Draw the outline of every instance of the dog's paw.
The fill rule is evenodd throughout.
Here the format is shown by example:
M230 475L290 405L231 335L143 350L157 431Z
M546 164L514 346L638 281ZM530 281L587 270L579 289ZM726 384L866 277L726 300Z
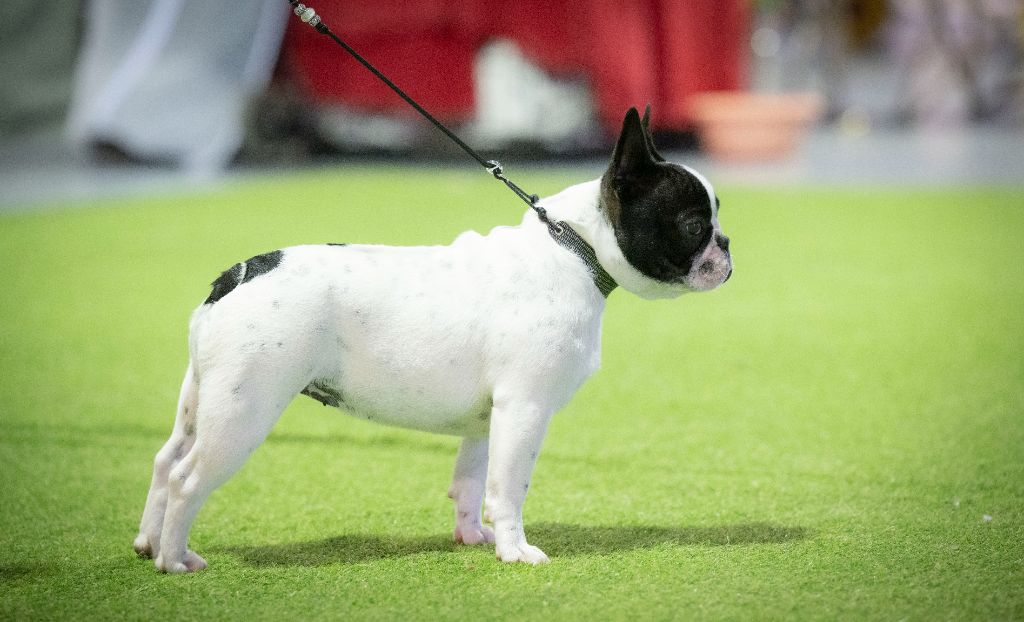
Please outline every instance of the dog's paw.
M456 526L453 536L455 542L467 545L473 545L494 543L495 539L494 533L492 528L484 525L477 525L475 526L468 526L464 527Z
M187 550L184 560L184 564L189 572L193 572L203 570L209 566L206 560L191 550Z
M533 565L546 564L550 562L548 556L539 548L522 541L517 544L505 547L499 546L496 549L496 556L500 561L508 563L515 562L524 562Z
M181 561L165 561L164 557L162 553L158 556L155 562L156 567L159 571L171 574L174 574L199 571L205 569L208 565L206 561L200 556L191 550L187 550Z
M133 543L133 547L135 551L140 557L147 558L152 558L153 554L153 549L149 539L145 534L140 533L135 539Z

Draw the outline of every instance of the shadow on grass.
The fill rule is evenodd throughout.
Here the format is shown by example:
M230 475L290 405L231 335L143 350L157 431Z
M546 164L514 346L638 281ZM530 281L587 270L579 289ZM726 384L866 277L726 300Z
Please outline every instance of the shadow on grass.
M527 526L528 539L551 555L561 557L602 554L664 546L735 546L761 544L777 544L806 539L810 532L805 528L774 525L767 523L748 523L711 527L607 526L586 526L555 523L541 523ZM447 553L459 550L448 535L415 538L393 537L364 534L350 534L312 541L263 546L247 546L225 547L216 551L235 555L251 566L317 566L342 563L355 563L427 553Z
M10 583L14 583L21 580L28 580L43 576L47 576L53 573L53 569L51 566L39 564L19 563L10 564L0 563L0 584Z
M167 428L132 424L111 425L99 424L93 425L65 423L53 424L34 422L0 423L0 432L7 441L26 446L53 445L72 447L93 447L103 443L121 445L126 442L144 442L158 447L170 434L172 419L167 419ZM337 431L322 435L281 432L271 432L266 442L271 445L282 444L304 445L317 444L342 447L396 448L454 455L457 448L449 444L432 442L427 438L380 434L362 437Z

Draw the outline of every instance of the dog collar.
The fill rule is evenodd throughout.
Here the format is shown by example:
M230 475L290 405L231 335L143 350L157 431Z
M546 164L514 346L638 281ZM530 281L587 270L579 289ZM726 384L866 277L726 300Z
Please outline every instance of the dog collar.
M547 220L548 232L556 242L576 255L582 260L592 275L594 284L605 299L617 287L617 283L614 279L601 265L593 248L567 224L563 222Z

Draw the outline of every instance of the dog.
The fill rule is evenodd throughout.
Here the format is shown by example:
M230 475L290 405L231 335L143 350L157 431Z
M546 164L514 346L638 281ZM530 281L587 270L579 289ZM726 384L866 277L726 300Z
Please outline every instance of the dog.
M617 285L644 298L667 298L718 287L732 275L732 257L718 220L719 201L710 182L691 168L666 161L655 149L649 129L650 106L642 119L634 107L627 112L609 167L601 178L569 188L540 202L549 222L529 210L519 225L497 227L485 235L467 231L448 246L396 247L362 245L315 245L291 247L239 262L213 282L211 295L190 316L189 364L181 389L172 435L155 457L152 481L134 548L141 556L154 558L158 570L173 573L202 570L208 563L187 547L189 529L205 499L237 470L265 438L286 406L300 393L364 419L402 427L463 437L448 494L455 504L454 540L466 544L494 543L497 558L505 562L547 563L549 557L526 540L522 510L533 469L550 419L600 365L601 318L609 289Z

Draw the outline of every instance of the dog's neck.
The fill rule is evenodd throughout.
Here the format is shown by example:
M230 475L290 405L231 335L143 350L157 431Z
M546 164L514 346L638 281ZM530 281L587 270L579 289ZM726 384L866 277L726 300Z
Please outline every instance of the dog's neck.
M601 178L569 187L555 195L542 199L539 204L546 209L551 220L565 222L594 250L597 263L618 285L634 294L648 299L676 297L684 292L677 285L660 282L645 276L629 263L619 246L615 230L601 202ZM530 210L525 217L536 225L542 225L534 212Z
M547 226L550 236L560 245L573 253L583 261L591 275L594 283L605 299L618 285L614 278L602 267L593 247L565 221L548 221Z
M564 223L571 227L570 235L559 238L551 231L555 241L568 248L583 260L592 274L595 284L604 296L622 282L622 277L629 279L632 271L618 250L614 232L600 205L600 178L571 186L552 196L542 199L539 204L546 209L551 221ZM566 242L577 238L584 244L577 244L575 248ZM532 211L527 214L527 219L537 220Z

